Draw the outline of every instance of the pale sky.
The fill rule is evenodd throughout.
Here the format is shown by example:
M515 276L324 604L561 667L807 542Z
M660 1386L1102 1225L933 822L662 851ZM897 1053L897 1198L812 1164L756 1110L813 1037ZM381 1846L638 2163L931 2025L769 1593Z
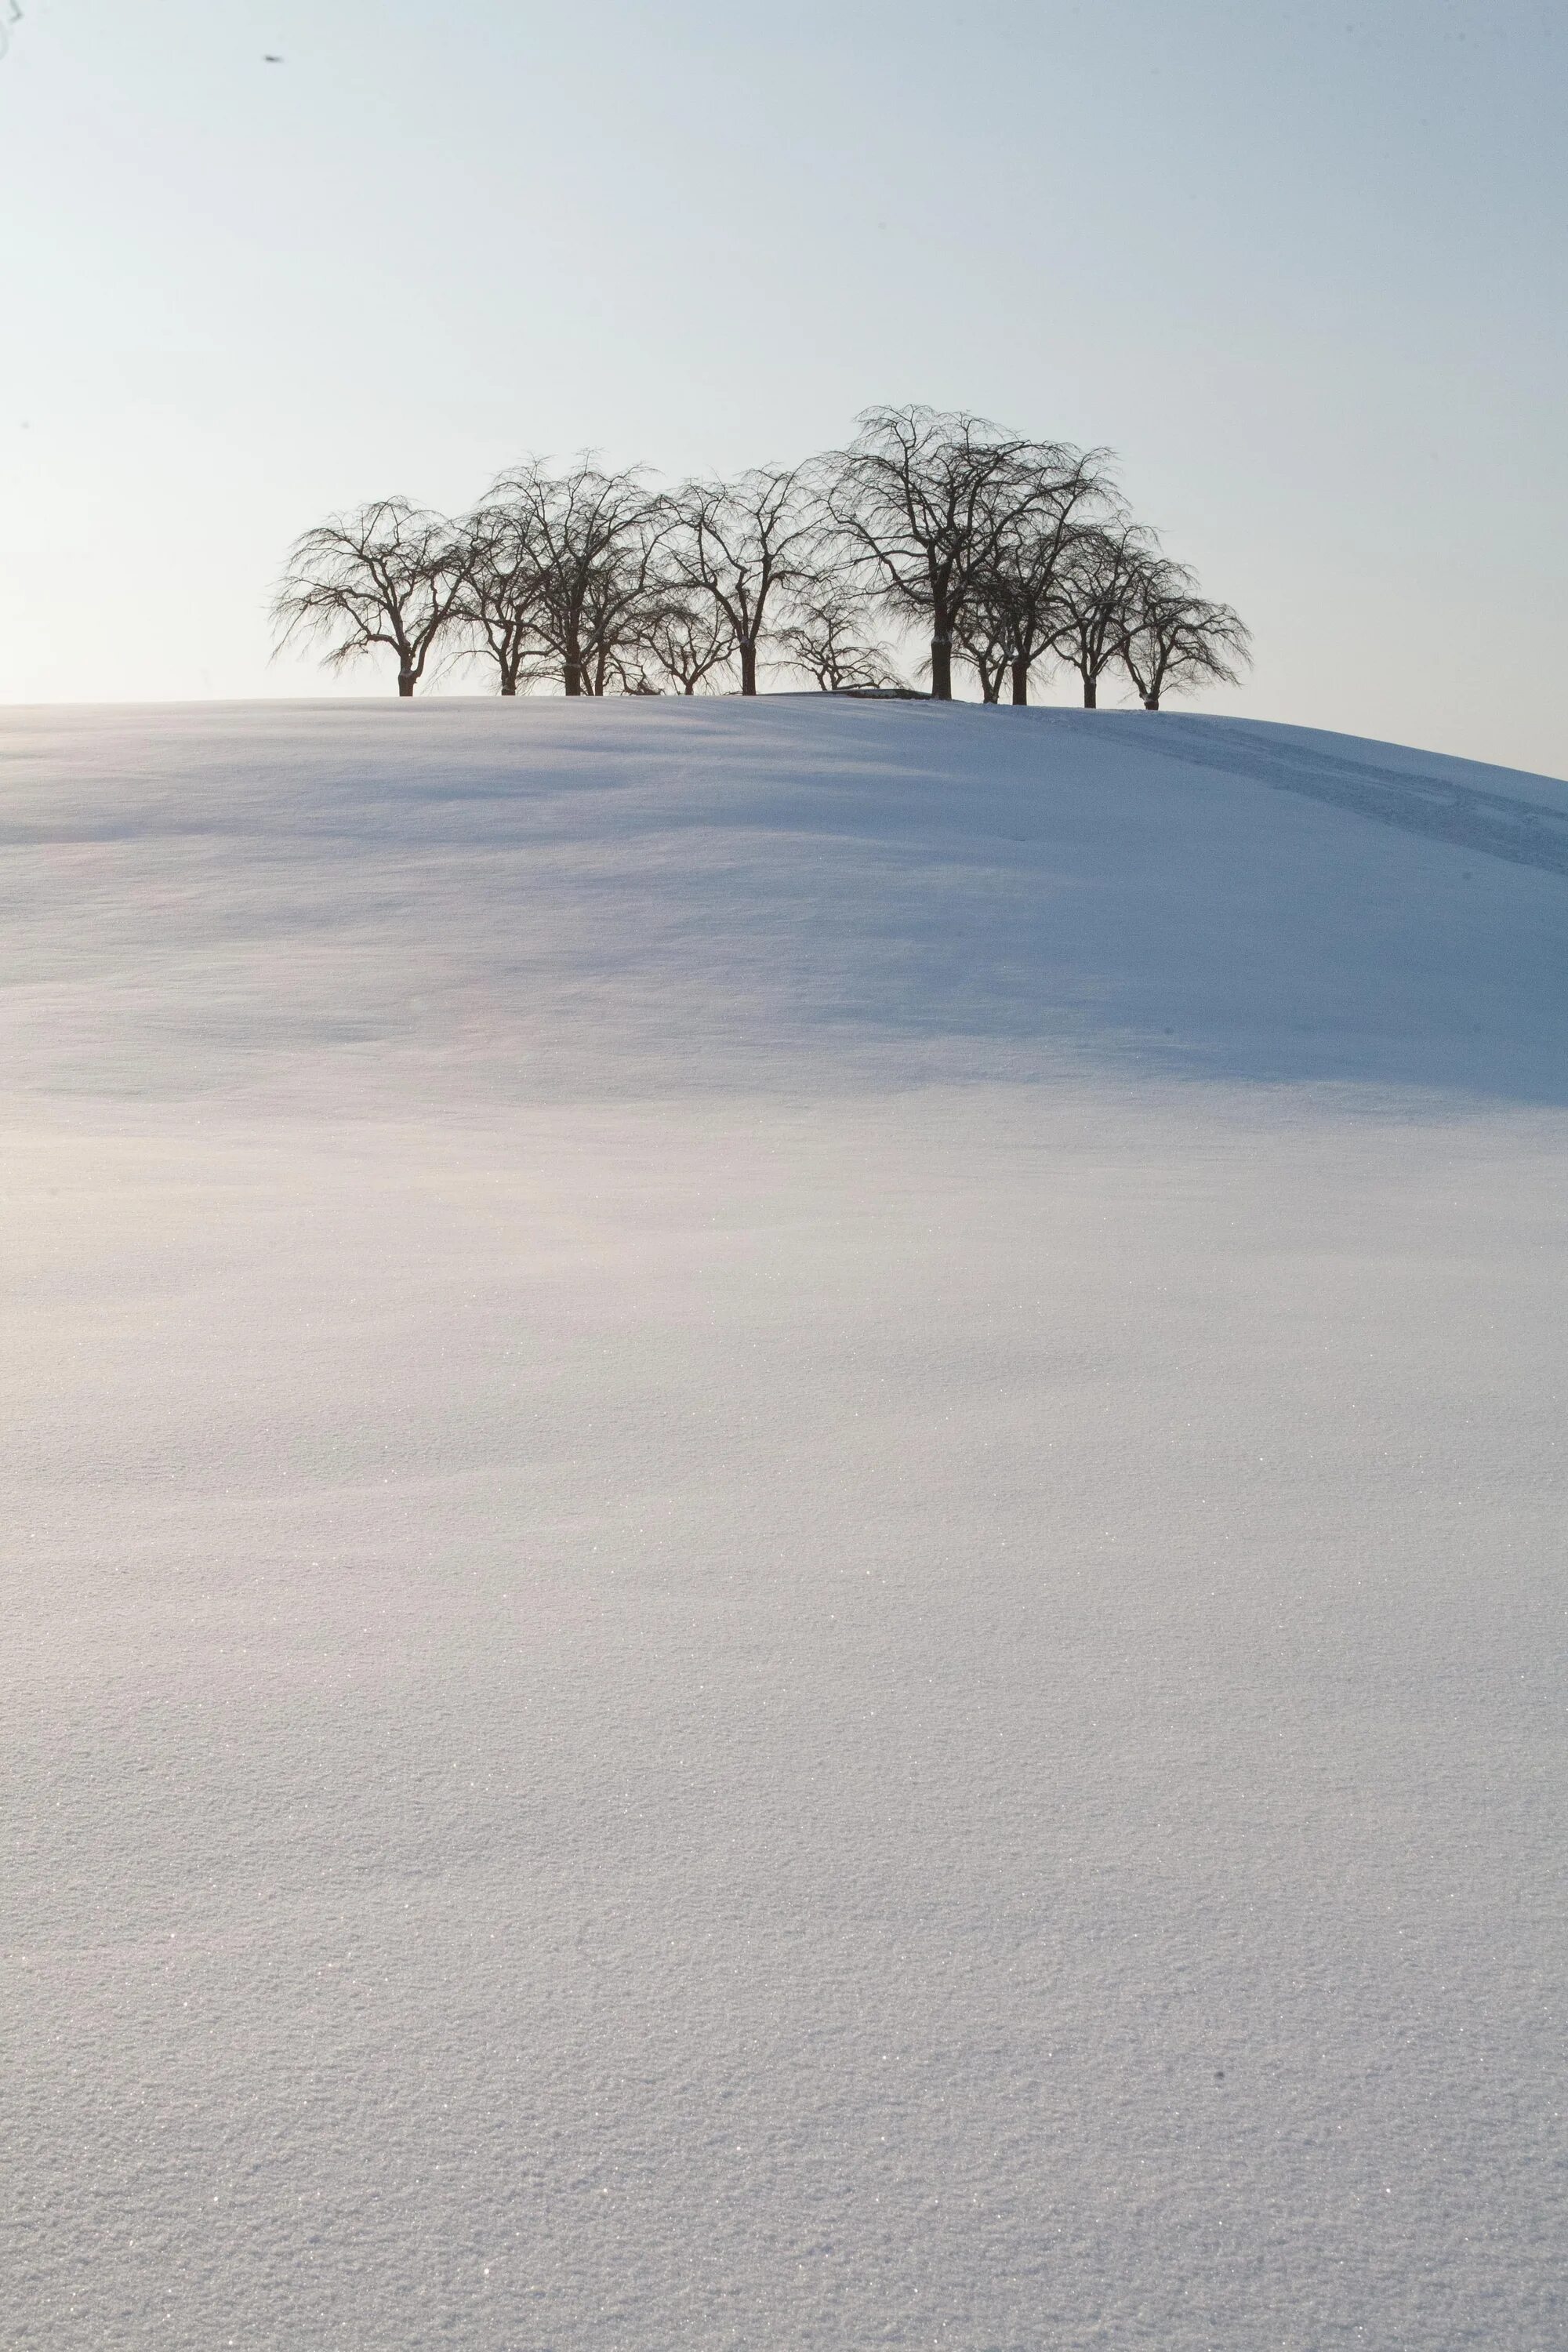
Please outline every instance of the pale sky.
M1052 0L940 10L921 0L748 8L706 0L559 9L478 0L25 0L0 70L5 241L0 408L0 701L151 699L391 690L370 668L338 685L307 660L269 664L266 597L290 538L330 509L392 490L455 509L523 454L593 447L672 474L796 457L847 437L857 408L885 400L967 406L1029 433L1113 446L1134 505L1254 627L1258 662L1249 685L1205 707L1349 730L1562 773L1568 771L1563 397L1568 18L1542 0L1393 0L1333 7L1242 0Z

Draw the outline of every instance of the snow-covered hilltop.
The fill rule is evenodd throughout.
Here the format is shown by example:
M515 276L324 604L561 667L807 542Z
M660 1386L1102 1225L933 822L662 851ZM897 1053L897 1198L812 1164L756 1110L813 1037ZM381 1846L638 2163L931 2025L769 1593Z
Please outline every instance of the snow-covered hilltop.
M1336 737L1200 718L853 703L810 697L701 702L447 702L0 714L7 1274L5 1967L12 2053L0 2146L20 2220L7 2344L190 2352L224 2343L577 2352L867 2347L1544 2346L1560 2315L1562 1701L1568 785Z
M6 715L0 736L12 1081L117 1097L268 1098L279 1089L342 1112L458 1092L489 1107L589 1093L1018 1076L1089 1069L1465 1088L1531 1100L1561 1097L1568 785L1338 737L1212 718L848 702L805 695L761 701L321 705Z

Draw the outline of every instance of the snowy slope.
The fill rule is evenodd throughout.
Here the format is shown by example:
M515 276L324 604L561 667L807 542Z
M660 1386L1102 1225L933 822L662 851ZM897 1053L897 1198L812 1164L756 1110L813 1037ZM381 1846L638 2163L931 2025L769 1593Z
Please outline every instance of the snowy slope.
M37 1086L124 1095L255 1092L348 1107L423 1092L497 1101L680 1087L761 1087L1041 1074L1084 1052L1096 1067L1469 1087L1517 1098L1558 1098L1567 786L1424 758L1390 823L1391 774L1415 756L1282 729L1163 716L827 704L810 698L557 711L551 704L204 708L129 721L111 711L7 719L3 762L6 933L19 957L5 1064ZM1485 855L1482 799L1514 809L1510 861ZM1306 796L1302 779L1351 803L1359 772L1370 817ZM1474 844L1434 835L1457 797Z
M709 2347L1545 2347L1563 2336L1562 1739L1568 786L1342 738L1214 719L798 700L686 705L437 704L0 713L0 955L5 1167L5 2095L0 2147L16 2215L5 2346L710 2352Z

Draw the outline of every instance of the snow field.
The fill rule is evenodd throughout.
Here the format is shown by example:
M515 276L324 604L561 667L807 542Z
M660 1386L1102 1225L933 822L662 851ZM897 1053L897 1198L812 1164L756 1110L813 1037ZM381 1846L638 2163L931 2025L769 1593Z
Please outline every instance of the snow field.
M5 2157L16 2231L0 2341L20 2347L1545 2347L1562 2334L1563 898L1552 845L1568 788L1289 730L1155 719L818 705L633 709L534 704L4 716L6 1445Z

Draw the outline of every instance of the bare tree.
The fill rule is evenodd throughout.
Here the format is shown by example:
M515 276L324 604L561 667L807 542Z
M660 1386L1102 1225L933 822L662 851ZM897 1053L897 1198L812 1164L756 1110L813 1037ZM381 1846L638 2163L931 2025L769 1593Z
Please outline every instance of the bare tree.
M1207 683L1239 684L1239 672L1250 662L1250 634L1231 607L1198 597L1194 577L1186 568L1161 559L1143 566L1135 582L1129 619L1118 649L1121 661L1146 709L1157 712L1164 693L1187 690Z
M860 633L864 616L864 603L826 577L798 604L793 623L781 633L780 643L792 665L810 676L825 693L889 687L900 682L883 647L865 642Z
M589 577L584 605L584 692L593 696L637 689L631 682L642 676L649 655L650 635L662 606L664 589L656 571L658 520L650 516L644 537L628 542Z
M1076 535L1092 517L1107 522L1121 519L1119 499L1105 469L1110 457L1106 450L1079 451L1063 445L1028 445L1017 454L1018 488L960 629L965 650L977 666L985 700L1000 699L999 663L1010 674L1013 704L1026 705L1033 665L1054 653L1065 617L1061 590L1064 570Z
M1040 449L968 413L942 413L920 406L868 409L858 419L861 431L849 448L825 460L827 512L842 559L894 611L928 627L932 697L951 699L952 651L982 580L994 570L999 542L1037 499ZM1060 453L1069 464L1077 453Z
M736 648L732 630L722 606L710 594L673 583L664 588L647 623L642 649L655 674L668 678L688 698L730 662ZM637 675L646 679L647 668L639 662Z
M295 542L272 604L277 652L297 638L320 640L327 665L338 668L384 647L397 656L399 696L411 698L439 641L451 630L468 575L468 552L463 536L447 519L415 507L404 498L379 499L307 531Z
M958 624L958 642L978 673L983 700L989 705L999 703L1001 689L1014 668L1015 617L1000 582L988 578L981 583Z
M550 652L541 630L542 583L540 562L531 536L531 510L524 502L491 496L462 526L468 550L467 575L455 613L474 648L495 664L501 696L514 696L522 678L542 675Z
M712 598L727 625L739 658L742 696L756 695L759 650L767 628L770 606L802 583L809 573L816 522L804 492L800 469L756 468L730 482L705 480L684 485L671 501L680 520L670 543L670 559L679 579Z
M1158 558L1153 536L1142 526L1121 520L1110 526L1092 524L1072 530L1066 546L1058 576L1058 625L1053 647L1080 677L1085 709L1097 708L1099 680L1121 653L1135 610L1139 583L1146 567Z
M643 625L653 581L655 554L670 520L663 502L647 488L639 470L608 474L584 458L563 473L552 473L535 460L500 477L483 504L513 510L533 556L538 590L534 624L540 639L561 665L565 695L603 694L616 674L616 661Z

